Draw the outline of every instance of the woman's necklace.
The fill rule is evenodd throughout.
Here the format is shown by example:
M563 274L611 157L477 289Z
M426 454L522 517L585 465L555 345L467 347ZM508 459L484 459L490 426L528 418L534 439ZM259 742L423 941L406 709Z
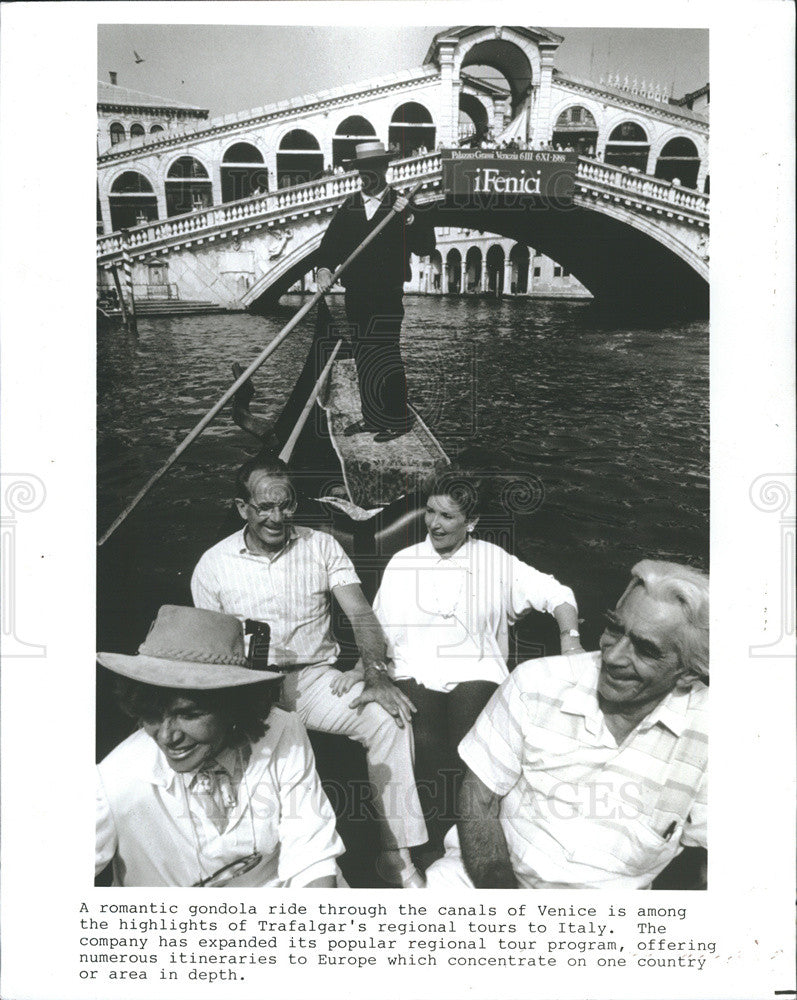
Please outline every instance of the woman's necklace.
M181 781L186 809L191 829L197 863L199 878L192 886L197 887L216 887L228 884L232 880L255 867L262 859L262 855L257 849L257 844L251 793L248 783L242 750L238 747L238 763L241 770L241 784L246 793L246 803L249 814L252 839L252 852L248 855L235 859L207 876L201 854L200 839L185 782Z

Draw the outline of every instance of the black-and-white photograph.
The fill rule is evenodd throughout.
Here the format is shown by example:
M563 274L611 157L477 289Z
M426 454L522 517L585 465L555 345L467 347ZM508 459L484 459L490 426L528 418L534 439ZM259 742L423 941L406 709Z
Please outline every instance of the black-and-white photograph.
M2 996L19 1000L255 1000L276 992L301 1000L515 1000L531 992L560 1000L764 1000L794 994L795 576L794 264L794 9L775 0L672 0L665 10L626 2L504 5L491 26L483 4L444 0L0 3L0 680Z
M692 889L706 885L709 506L709 85L707 31L464 26L385 29L136 24L99 26L97 111L98 761L97 871L102 884L133 886Z

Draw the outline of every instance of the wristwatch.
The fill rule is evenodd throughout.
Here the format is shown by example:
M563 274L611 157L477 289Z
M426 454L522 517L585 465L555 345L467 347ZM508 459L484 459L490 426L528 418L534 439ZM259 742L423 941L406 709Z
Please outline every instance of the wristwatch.
M569 637L580 638L580 634L578 629L571 629L569 630L560 632L560 637Z

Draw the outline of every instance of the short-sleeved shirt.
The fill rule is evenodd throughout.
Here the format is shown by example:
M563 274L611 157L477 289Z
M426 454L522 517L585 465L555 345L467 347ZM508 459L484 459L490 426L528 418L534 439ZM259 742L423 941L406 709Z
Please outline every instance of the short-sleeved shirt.
M331 593L335 587L360 583L352 563L337 541L329 534L304 527L292 526L291 534L285 546L274 556L255 554L246 547L243 529L222 540L203 554L193 573L191 587L195 607L236 615L243 621L249 618L267 622L271 628L270 662L278 667L333 664L341 651L331 632Z
M224 830L219 832L208 817L192 808L183 777L172 770L155 741L141 729L126 739L97 766L96 871L112 862L115 886L190 886L229 863L257 851L264 855L251 885L300 887L336 872L336 859L344 850L335 828L335 816L322 788L306 732L297 715L273 707L265 736L252 746L250 758L243 769L237 799Z
M459 747L460 756L487 787L501 797L500 816L514 871L523 887L646 888L684 846L706 846L707 780L707 688L699 682L688 690L673 689L619 746L606 725L597 698L600 652L528 661L518 667L499 688Z
M373 608L384 630L396 680L409 677L429 688L444 692L465 681L483 680L501 683L507 675L508 627L531 609L549 613L564 602L576 606L573 591L550 575L542 573L490 542L469 538L451 557L440 557L428 537L423 542L398 552L387 565Z

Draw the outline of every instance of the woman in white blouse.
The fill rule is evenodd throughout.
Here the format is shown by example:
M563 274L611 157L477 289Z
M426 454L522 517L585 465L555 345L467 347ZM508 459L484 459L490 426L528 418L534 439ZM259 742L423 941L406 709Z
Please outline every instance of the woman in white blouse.
M417 708L413 720L416 749L415 773L427 820L441 833L456 819L456 793L463 769L456 748L498 685L507 677L508 627L532 609L553 615L560 629L562 653L583 652L579 641L577 607L572 590L489 542L473 538L481 508L482 484L464 474L450 471L437 478L431 487L424 512L428 538L395 554L386 567L373 608L386 634L393 678ZM340 692L357 678L352 670L339 685Z
M121 705L142 727L113 750L98 766L96 841L96 872L112 864L113 884L129 886L335 887L338 857L344 850L335 828L335 816L321 786L307 734L297 716L273 706L279 694L280 674L259 668L244 653L243 625L234 616L193 608L163 606L137 656L100 652L98 661L117 675L117 692Z

